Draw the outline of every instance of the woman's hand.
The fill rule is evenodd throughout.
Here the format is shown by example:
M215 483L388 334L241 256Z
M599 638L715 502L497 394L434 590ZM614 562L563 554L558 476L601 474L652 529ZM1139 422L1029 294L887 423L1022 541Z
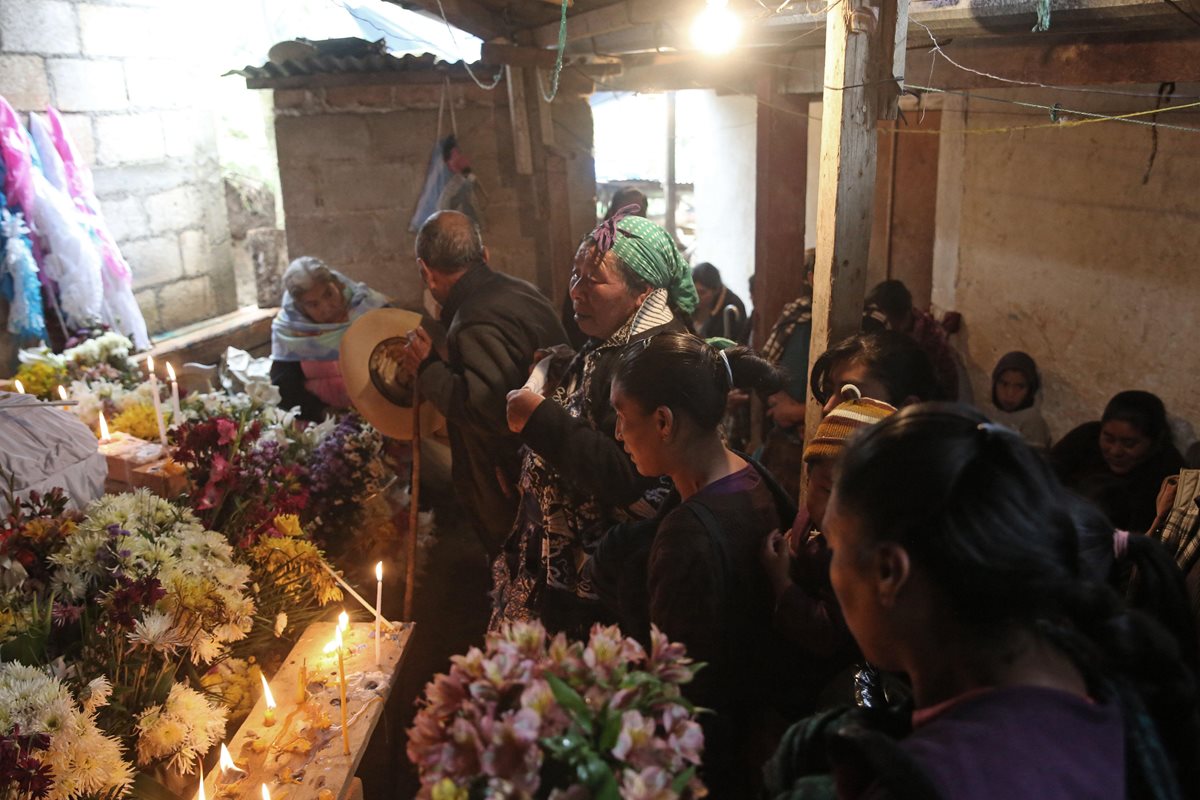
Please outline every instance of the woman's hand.
M515 433L521 433L536 408L544 401L544 397L527 389L521 388L510 391L507 395L507 419L510 430Z
M794 428L804 423L806 414L806 408L805 404L794 399L786 391L779 391L769 397L767 403L768 407L767 416L778 426L782 428Z
M761 561L771 583L774 593L777 598L782 595L791 584L790 572L791 554L787 536L777 528L769 533L764 542L764 546L760 555Z
M1165 519L1172 509L1177 494L1178 486L1178 475L1166 478L1161 485L1159 492L1156 499L1156 513L1159 518Z

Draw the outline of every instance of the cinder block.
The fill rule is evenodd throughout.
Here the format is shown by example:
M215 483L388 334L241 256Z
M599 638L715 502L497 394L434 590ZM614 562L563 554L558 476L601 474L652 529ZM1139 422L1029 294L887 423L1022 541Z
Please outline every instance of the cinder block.
M392 107L394 103L392 87L377 85L330 87L325 90L325 105L331 109L384 109Z
M152 113L97 117L95 121L98 161L102 164L123 164L161 160L166 156L162 123L159 115Z
M63 124L75 146L78 155L89 166L94 165L96 157L95 142L92 127L92 116L84 114L60 114Z
M46 54L74 54L79 52L80 44L73 4L59 0L24 0L24 2L7 2L0 5L0 39L6 52L24 52Z
M387 113L371 115L365 119L368 127L372 158L387 161L412 161L424 171L435 143L437 127L437 110L432 111ZM450 133L448 126L444 134ZM449 124L447 119L444 124Z
M160 324L166 329L172 329L198 321L211 318L216 315L216 307L209 279L204 276L177 281L163 287L159 293Z
M116 199L101 200L101 207L114 239L120 242L145 236L149 228L148 218L139 198L132 196Z
M163 329L159 323L159 319L156 289L147 289L135 292L135 298L141 310L149 332L154 335Z
M409 195L417 196L421 188L413 186L414 171L401 164L333 162L319 166L320 182L325 200L331 209L341 212L392 210L409 201Z
M145 198L144 203L148 215L150 231L154 233L184 230L204 221L204 210L202 198L194 187L185 185Z
M39 56L25 55L0 55L0 92L17 111L33 110L42 111L50 102L50 92L43 59Z
M200 81L196 68L189 63L176 59L131 59L124 62L125 75L130 103L135 107L151 109L182 108L195 105L196 92L195 88Z
M82 48L85 55L94 56L178 57L180 49L187 46L188 26L185 20L180 18L177 10L82 4L78 6ZM171 4L184 12L187 4Z
M273 100L274 108L284 110L300 109L312 106L314 99L312 93L307 90L297 89L274 90Z
M120 60L51 59L48 63L49 76L54 88L55 106L62 111L112 111L125 109L130 104L126 93L125 76Z
M196 160L198 151L201 147L201 134L205 125L211 127L212 123L211 118L201 112L189 111L167 111L160 114L164 132L166 153L169 158ZM215 156L215 152L205 154L210 157Z
M184 273L189 276L202 274L206 272L209 265L210 248L208 238L205 232L201 230L187 230L178 235Z
M362 115L348 114L336 115L321 114L301 117L276 117L276 145L280 163L343 160L366 160L368 141L367 122Z
M174 161L161 161L156 163L134 164L119 166L99 166L94 169L93 173L97 195L102 199L132 194L143 196L162 192L194 180L195 170L192 165L183 165Z
M280 163L280 180L281 196L286 216L305 216L323 213L325 204L318 177L318 164L287 165Z
M122 251L132 271L134 287L139 289L154 286L177 280L183 276L183 268L177 236L161 236L127 242L122 245Z

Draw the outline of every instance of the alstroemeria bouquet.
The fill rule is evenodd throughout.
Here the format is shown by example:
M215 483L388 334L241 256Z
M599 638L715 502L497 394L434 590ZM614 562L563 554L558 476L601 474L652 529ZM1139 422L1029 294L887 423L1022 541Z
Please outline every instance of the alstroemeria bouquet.
M436 800L512 799L668 800L681 797L703 797L706 791L696 775L703 747L703 736L692 705L682 697L680 687L691 680L697 668L686 656L682 645L670 643L658 629L652 629L650 652L614 627L594 626L587 644L570 642L561 634L550 639L542 625L520 623L488 637L485 651L474 647L464 656L455 656L449 673L437 676L427 687L424 703L409 734L407 753L421 773L421 797Z

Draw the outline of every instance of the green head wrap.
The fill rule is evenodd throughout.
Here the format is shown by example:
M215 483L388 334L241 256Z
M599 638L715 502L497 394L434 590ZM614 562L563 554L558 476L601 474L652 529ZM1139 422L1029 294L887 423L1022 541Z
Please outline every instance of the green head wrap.
M632 216L618 216L607 220L594 230L590 238L596 242L600 256L610 250L635 273L654 287L667 289L669 300L689 315L699 303L689 268L672 239L664 228L642 217Z

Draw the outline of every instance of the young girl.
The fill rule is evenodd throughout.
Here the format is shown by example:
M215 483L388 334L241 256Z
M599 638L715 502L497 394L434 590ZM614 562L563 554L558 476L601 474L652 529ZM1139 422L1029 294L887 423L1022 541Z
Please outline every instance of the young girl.
M830 714L795 725L768 767L768 786L775 797L807 797L817 770L833 772L839 797L949 797L981 800L1035 796L1043 800L1200 797L1200 729L1193 674L1182 664L1174 637L1147 617L1130 613L1081 554L1092 531L1080 528L1071 499L1042 459L1012 432L961 406L927 404L908 408L867 430L849 446L838 468L823 527L833 553L829 575L847 623L866 657L880 667L909 676L916 711L887 714L877 710Z
M772 703L778 665L771 648L772 589L758 557L769 532L790 524L796 512L789 499L767 474L725 446L720 428L727 393L734 387L770 393L779 389L784 377L770 364L738 346L722 352L689 334L665 333L626 351L616 367L610 397L617 414L616 435L642 476L670 476L676 490L661 514L640 532L648 551L644 581L627 579L638 560L616 541L631 534L628 529L611 531L594 556L596 570L609 577L598 584L615 588L616 597L602 589L608 600L623 608L623 627L643 637L650 623L687 647L689 657L708 664L685 690L690 700L717 713L704 718L706 742L702 776L716 798L750 797L759 783L758 769L770 750L770 725L764 720Z
M1049 449L1051 441L1048 426L1035 404L1040 385L1040 378L1034 358L1023 352L1014 351L1004 355L997 363L992 374L992 407L985 411L991 419L1020 433L1027 443L1036 448Z

